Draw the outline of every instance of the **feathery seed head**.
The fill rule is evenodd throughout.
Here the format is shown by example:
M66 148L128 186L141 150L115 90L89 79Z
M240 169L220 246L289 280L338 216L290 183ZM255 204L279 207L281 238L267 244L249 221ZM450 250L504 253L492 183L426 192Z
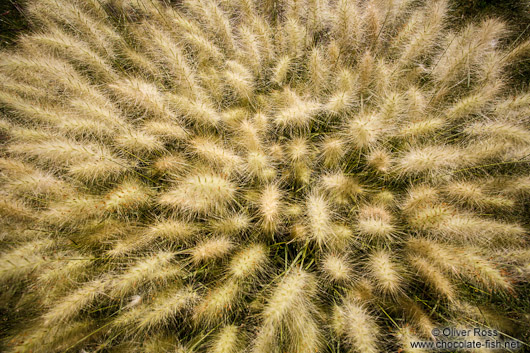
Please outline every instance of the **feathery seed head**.
M191 258L194 263L199 263L214 260L226 256L230 250L234 247L234 243L230 240L226 238L222 237L218 237L214 238L206 239L199 243L193 248L190 251Z
M403 291L403 278L397 264L392 259L391 255L386 251L377 251L371 255L368 261L367 266L370 274L376 283L376 288L384 295L389 295L395 297Z
M210 231L213 233L222 234L232 236L237 235L247 230L251 223L251 219L246 213L242 212L229 215L220 219L217 219L210 221L208 226Z
M239 144L245 147L251 152L258 153L258 151L262 149L262 136L261 131L263 128L260 121L263 118L256 118L251 120L247 119L243 120L239 126L236 130L239 138ZM255 121L258 120L258 122Z
M279 328L285 326L288 331L296 337L303 332L297 332L297 321L300 317L310 319L307 315L311 305L311 298L314 294L316 289L314 276L300 269L293 269L291 272L286 274L273 290L270 297L261 314L263 321L254 343L253 351L261 352L263 348L275 343L279 334Z
M256 177L260 180L265 181L273 179L276 175L276 171L272 165L271 165L269 157L265 153L256 151L248 152L246 164L246 170L252 177Z
M244 279L258 275L262 272L268 260L267 248L262 244L255 244L243 249L232 258L229 265L229 274L235 278L240 279Z
M322 187L331 198L331 199L339 204L347 204L349 203L363 193L363 190L356 180L351 177L347 176L342 173L330 173L322 176L321 181Z
M444 275L442 271L434 266L426 260L419 256L411 255L409 259L410 265L417 271L419 276L430 286L438 293L444 297L451 302L455 300L455 290L453 284Z
M339 256L332 254L328 254L322 261L322 270L327 278L331 281L341 283L348 282L352 280L352 269L347 258L344 256Z
M331 96L325 106L326 111L327 111L333 115L338 115L347 111L348 111L348 108L351 108L353 104L353 94L349 91L339 91L332 96Z
M235 61L228 61L227 65L229 69L225 73L225 78L227 83L237 96L241 99L250 99L253 93L254 88L253 85L253 78L251 72L246 68L242 65Z
M50 326L55 325L59 322L73 319L82 310L88 306L100 296L102 295L105 287L105 282L101 280L94 280L94 281L86 283L70 294L60 300L59 304L53 307L43 315L44 323L45 326Z
M151 120L145 123L144 128L145 132L149 135L154 136L163 141L172 142L181 142L186 140L189 134L186 129L179 124L176 123L157 120Z
M374 318L369 312L365 306L354 301L346 301L337 308L337 314L341 319L342 324L339 324L337 328L342 328L341 336L344 336L350 347L355 350L361 352L374 353L379 351L378 339L380 335L380 330Z
M393 221L390 213L385 208L376 206L365 206L359 210L358 219L356 226L357 231L361 236L370 240L389 240L394 236L396 229L395 225L393 225Z
M234 353L240 351L242 342L241 339L240 329L234 325L228 325L223 327L219 330L214 338L210 343L210 348L209 348L212 353Z
M207 138L197 137L190 141L189 142L192 150L199 158L203 159L213 166L217 166L225 173L230 173L237 169L241 165L242 161L240 157L229 149L225 148L214 140Z
M333 215L328 202L322 195L316 194L310 194L306 201L306 207L307 225L309 233L307 238L314 241L321 247L327 246L330 241L332 242L336 235L333 225Z
M114 297L123 297L138 287L149 282L161 281L165 281L180 274L183 271L178 267L171 264L174 254L170 252L166 252L162 251L135 264L126 269L122 274L118 275L113 279L112 278L109 285L110 289L109 294Z
M272 75L271 81L279 85L282 85L286 80L292 60L287 54L279 59L276 65L273 70Z
M353 242L356 237L354 233L351 228L347 225L338 223L335 223L332 225L335 238L331 240L329 246L335 249L341 249L347 246Z
M399 304L402 309L404 316L410 321L413 326L422 337L429 338L433 337L432 331L435 327L435 323L431 319L427 313L422 308L418 303L407 298L403 298L405 299L400 300Z
M513 200L500 196L488 195L484 189L484 185L480 184L462 181L455 181L447 185L446 190L449 196L455 198L457 202L478 208L479 209L486 207L499 207L508 209L514 206Z
M171 117L175 118L175 113L170 110L167 100L159 90L156 85L137 78L132 78L117 82L108 86L110 89L133 109L135 113L144 115L145 114L151 114L156 117L162 118Z
M399 341L400 347L404 353L426 353L427 351L422 348L416 348L414 343L423 340L415 334L413 329L408 326L404 326L399 329L395 334L397 340Z
M258 210L259 208L259 214L261 218L261 229L268 234L274 234L279 228L282 222L283 212L282 194L278 187L274 184L270 184L265 186L260 196Z
M381 138L381 136L385 131L385 125L379 116L372 114L364 114L348 121L344 129L347 139L355 148L364 149L371 147Z
M383 174L388 172L391 169L392 159L391 154L384 150L378 149L372 151L367 157L367 164L378 172Z
M307 129L311 122L319 111L321 109L319 103L299 97L295 92L289 91L284 91L288 104L277 112L273 120L278 127L283 130L292 130Z
M396 169L401 173L415 175L425 173L438 173L445 170L449 170L457 168L460 166L465 165L467 154L462 150L447 146L424 146L422 147L412 148L404 153L397 161Z
M185 243L190 241L190 239L197 233L198 229L194 224L178 220L179 219L169 219L165 220L161 220L157 222L150 226L146 232L147 236L155 238L167 239L172 241L183 242Z
M214 108L210 102L204 98L202 99L191 99L184 96L177 96L173 95L168 98L170 103L175 109L178 112L188 121L193 124L196 124L200 126L208 126L215 127L219 125L221 121L221 116Z
M0 270L2 273L2 277L1 282L6 282L15 279L19 280L23 276L28 274L35 269L39 269L39 264L45 260L40 258L45 251L54 246L53 240L48 239L39 239L32 241L24 244L24 245L16 247L5 252L0 257Z
M177 176L181 176L189 169L189 165L185 158L180 154L168 154L162 156L154 161L152 166L155 172L163 174L169 174Z
M446 124L445 120L438 118L428 118L417 121L414 121L402 127L399 132L399 135L406 139L416 139L422 137L427 137L440 130Z
M408 212L409 211L420 209L433 204L439 199L438 195L438 191L434 188L427 185L417 185L419 186L414 186L408 189L407 196L402 206L403 210Z
M379 205L389 207L394 207L396 203L395 195L391 191L383 190L372 196L372 201L375 205Z
M206 214L217 213L225 210L227 205L232 201L236 192L236 188L234 184L226 178L216 174L207 172L205 173L196 173L190 175L180 182L177 186L161 196L159 199L160 204L185 211L202 214Z
M42 222L46 224L52 224L60 226L81 224L89 220L103 216L104 212L104 201L99 198L88 195L77 194L64 200L54 202L49 205L48 209L43 212L41 216Z
M229 279L229 280L222 283L212 288L194 310L194 320L198 323L202 323L208 326L216 324L229 314L234 308L233 308L238 302L241 295L242 287L236 280ZM225 315L218 315L222 313Z
M133 212L147 205L150 199L150 191L137 180L128 180L119 185L108 194L105 197L105 204L104 206L107 211L121 215Z
M305 161L311 159L312 155L312 149L307 139L303 137L296 137L289 141L286 147L286 151L288 156L290 160L294 162Z
M323 161L325 167L330 168L337 167L346 153L344 140L332 137L323 141L320 148L321 157Z

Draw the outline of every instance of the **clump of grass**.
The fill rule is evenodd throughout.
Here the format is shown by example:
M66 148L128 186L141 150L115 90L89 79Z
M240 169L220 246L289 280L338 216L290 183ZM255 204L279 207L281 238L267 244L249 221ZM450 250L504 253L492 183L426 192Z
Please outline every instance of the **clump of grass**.
M436 326L486 324L528 345L528 224L530 129L527 119L530 93L516 88L511 70L528 57L528 40L507 41L511 28L495 17L452 26L448 1L325 1L188 0L175 3L153 0L31 0L26 7L33 29L0 55L0 178L1 186L0 309L5 316L6 328L0 331L0 350L10 352L115 351L140 352L340 352L415 351L410 342L429 339Z

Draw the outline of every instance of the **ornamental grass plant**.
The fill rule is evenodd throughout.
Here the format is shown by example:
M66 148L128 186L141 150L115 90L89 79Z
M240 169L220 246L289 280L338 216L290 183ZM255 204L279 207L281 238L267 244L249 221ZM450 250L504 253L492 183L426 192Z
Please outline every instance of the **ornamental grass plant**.
M493 16L455 26L447 0L187 0L172 2L157 0L28 0L25 8L32 28L0 53L0 181L1 185L0 304L0 350L7 352L153 352L204 353L428 352L411 346L411 342L430 341L437 327L496 329L505 338L515 340L527 350L530 346L530 216L530 91L517 85L512 70L530 57L530 41L512 36L509 24Z

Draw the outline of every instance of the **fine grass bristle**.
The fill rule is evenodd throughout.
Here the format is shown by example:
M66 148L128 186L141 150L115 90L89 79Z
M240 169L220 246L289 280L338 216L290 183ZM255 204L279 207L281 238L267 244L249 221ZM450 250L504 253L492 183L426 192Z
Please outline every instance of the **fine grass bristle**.
M202 100L196 99L192 99L182 96L170 96L170 102L175 108L181 114L192 123L207 126L216 126L221 122L221 117L217 111L213 108L211 103L205 98Z
M456 293L454 287L450 281L437 268L431 264L426 260L418 256L411 256L410 261L411 266L417 271L419 276L429 285L436 291L450 301L454 301Z
M344 141L338 138L331 137L323 141L320 149L323 160L324 165L329 168L338 166L341 160L344 156L346 152L345 149L345 145Z
M193 152L192 153L196 154L198 157L207 161L214 166L219 166L223 172L228 173L237 168L242 162L240 157L230 150L225 148L221 145L210 139L197 137L190 141L189 142Z
M398 266L392 259L390 255L387 251L378 251L371 255L369 259L368 258L367 268L371 276L376 283L376 287L383 295L396 296L403 291L404 284L404 279Z
M320 108L320 105L316 102L305 99L296 94L296 92L290 91L284 91L286 106L279 111L274 119L275 124L280 128L290 130L303 128L307 128Z
M350 282L353 276L353 271L350 264L348 260L345 256L339 256L332 254L328 254L322 261L322 270L327 278L331 281L340 283L343 282Z
M290 65L291 65L291 61L292 59L288 56L282 56L278 61L275 67L274 67L271 81L279 85L282 85L285 80L286 80Z
M322 176L321 183L322 183L322 187L330 196L333 201L339 204L347 204L358 198L362 193L363 195L363 190L361 186L354 178L347 176L342 173L331 173Z
M125 311L113 321L112 325L119 326L132 326L134 331L150 331L161 326L169 324L178 314L183 313L193 305L197 301L198 297L196 290L190 287L181 287L177 286L176 288L170 288L160 295L152 302L148 304L129 305L130 311Z
M248 229L251 223L250 217L246 213L242 212L240 213L230 214L220 219L214 219L209 222L209 229L214 233L225 234L223 235L233 236L238 235Z
M499 195L489 195L481 184L462 181L463 182L453 182L447 185L447 192L450 197L454 197L456 201L472 207L476 207L477 209L488 208L504 208L508 210L514 206L514 201Z
M2 282L7 282L11 280L19 280L24 276L38 269L45 261L42 257L54 244L51 239L38 239L12 249L3 253L0 257L0 263L2 274Z
M465 165L467 157L466 153L463 151L450 146L424 146L420 147L412 148L404 153L397 161L396 169L403 174L410 174L415 175L425 173L438 173L444 171L448 171L459 167Z
M374 206L365 206L359 210L357 228L358 232L361 236L370 240L388 240L392 238L396 232L396 228L393 222L391 215L385 208Z
M263 181L272 180L277 174L275 168L271 165L269 157L265 153L258 151L253 151L248 153L247 158L246 170L251 176Z
M118 186L105 196L105 208L110 212L121 215L136 211L140 208L145 206L149 203L150 195L150 191L148 188L137 181L133 180L128 180Z
M315 242L321 247L323 247L335 238L335 231L333 227L332 218L333 215L329 204L323 196L317 194L313 194L308 197L306 206L307 222L308 220L307 226L309 231L308 238L309 239Z
M410 322L417 331L422 337L429 338L433 335L432 331L435 326L435 324L426 311L422 308L421 304L407 298L403 298L399 303L400 310L402 310L403 314Z
M426 240L409 240L408 245L411 250L417 251L428 258L433 264L454 276L461 276L489 290L505 290L510 291L512 286L509 278L506 278L502 271L495 267L495 265L486 259L471 248L458 249L454 247L440 244Z
M115 177L120 174L124 173L131 165L131 163L114 155L104 146L92 144L82 144L69 140L58 138L46 141L32 142L14 144L10 145L10 152L17 155L22 155L40 162L43 164L50 164L66 169L68 173L82 181L91 182L97 180L104 180Z
M122 297L144 284L151 282L162 282L167 280L180 274L182 269L179 266L170 264L174 254L167 252L160 252L127 268L123 273L118 275L112 279L109 288L110 290L109 295L113 297Z
M262 219L261 223L261 227L264 232L268 234L273 234L278 230L282 222L283 205L282 204L282 195L278 187L272 184L266 186L261 193L259 201L259 214Z
M176 219L169 219L167 220L161 220L155 223L149 227L146 233L146 237L166 239L176 242L181 242L185 243L189 242L192 238L197 232L198 228L195 224L186 222Z
M315 286L313 275L299 269L293 269L293 271L285 275L273 291L262 313L262 322L252 348L252 351L258 353L264 352L264 349L277 342L280 336L280 328L285 327L287 333L292 337L290 343L304 332L298 330L300 324L304 322L297 321L301 318L312 319L307 316L311 314L311 298L314 294Z
M401 328L397 331L395 335L397 340L399 341L399 345L403 352L408 353L426 353L427 351L420 347L416 347L415 342L421 341L421 338L415 334L413 328L406 326Z
M234 184L226 178L216 174L207 172L189 175L173 189L162 195L159 199L160 204L173 208L182 209L183 211L194 212L204 214L213 214L225 210L228 204L233 198L237 189Z
M379 351L379 345L378 340L381 333L375 319L364 305L355 301L347 300L341 305L336 307L336 316L339 321L335 323L339 336L342 336L347 343L353 350L361 352L374 353Z
M230 261L228 273L235 278L240 279L245 279L250 277L254 277L260 274L266 267L268 260L267 248L262 244L257 244L249 246L249 247L238 252Z
M233 353L237 352L241 350L243 341L241 337L240 330L237 326L233 325L229 325L222 327L217 333L215 338L210 342L209 349L212 353Z
M93 303L98 297L102 295L106 284L104 280L97 280L81 285L81 287L65 297L61 299L59 303L44 314L43 317L45 326L50 326L54 325L58 322L72 319L82 310Z
M199 324L203 324L207 326L211 326L217 324L222 318L227 317L239 301L242 294L242 287L236 280L228 280L221 283L210 289L206 295L197 306L194 311L194 320Z
M347 122L347 124L344 128L345 136L354 147L359 149L363 149L374 146L374 145L381 137L381 136L385 131L385 125L380 117L374 114L364 114Z
M215 238L207 239L202 241L189 251L193 262L197 264L206 261L210 261L227 255L227 254L234 246L233 242L226 238L222 237Z

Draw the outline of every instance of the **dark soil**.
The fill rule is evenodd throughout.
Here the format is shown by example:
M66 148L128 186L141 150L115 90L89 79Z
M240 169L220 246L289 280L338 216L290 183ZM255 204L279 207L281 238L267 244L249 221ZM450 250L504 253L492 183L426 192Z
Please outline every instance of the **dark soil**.
M28 22L26 18L23 14L23 5L24 1L16 0L0 0L0 48L2 48L13 44L17 34L28 27Z

